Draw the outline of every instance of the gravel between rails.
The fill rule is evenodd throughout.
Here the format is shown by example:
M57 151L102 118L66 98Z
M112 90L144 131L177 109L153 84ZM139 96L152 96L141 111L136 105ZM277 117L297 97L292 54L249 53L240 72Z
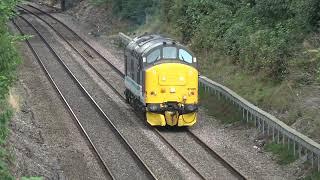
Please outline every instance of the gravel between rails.
M94 82L92 82L91 77L84 73L81 66L85 66L78 56L70 57L69 58L68 54L63 53L64 46L58 46L54 48L56 48L58 52L64 56L64 60L77 77L83 84L89 92L93 95L100 106L104 109L108 109L108 116L113 117L118 119L114 122L119 128L126 137L128 139L135 144L135 148L141 155L150 166L155 173L162 179L198 179L199 177L195 176L184 163L174 163L181 161L179 158L171 158L170 160L176 159L176 161L172 162L169 161L166 156L173 156L170 151L163 147L162 143L158 143L157 145L154 145L154 142L158 142L160 140L152 140L157 137L151 136L146 138L144 133L151 130L143 124L138 126L135 122L140 120L133 117L135 117L134 113L126 115L128 110L127 108L120 107L106 96L106 92L100 90ZM39 22L35 21L32 17L28 19L39 28L42 33L47 33L45 28L41 28ZM53 38L58 38L53 35L52 39ZM79 60L78 64L75 59ZM121 109L121 111L117 111L117 109ZM89 71L91 69L86 69ZM174 166L171 164L175 164Z
M106 159L107 163L113 165L109 168L114 172L116 178L122 179L127 178L136 178L149 179L150 177L148 173L146 173L144 167L141 166L132 155L126 147L112 131L106 123L104 118L87 99L64 69L62 66L48 50L42 46L40 39L35 35L36 38L30 40L30 43L35 47L40 57L44 62L47 68L52 75L54 80L68 101L72 109L76 109L75 113L83 125L89 135L97 146L100 151L102 156ZM25 34L34 34L28 26L20 20L17 20L18 24L22 24L23 30ZM53 38L48 42L53 43ZM48 33L46 37L50 37ZM94 123L91 121L94 120Z
M239 179L239 176L233 175L233 171L226 167L219 161L218 161L216 156L211 153L206 147L204 147L196 140L189 134L186 128L172 129L174 128L159 128L159 130L164 137L184 156L187 157L190 162L206 179L210 179L212 177L219 177L222 179Z
M206 172L208 177L213 177L211 176L218 177L227 177L233 173L227 174L229 173L225 173L229 171L228 170L226 171L225 172L220 169L224 169L223 168L226 170L226 168L221 166L221 168L217 171L211 171L210 168L212 168L216 167L219 163L217 160L217 164L213 164L209 162L205 163L203 163L204 162L206 161L203 161L202 163L202 166L200 166L202 170L202 171ZM190 152L189 156L190 155L191 156L198 153L194 152ZM205 159L207 159L208 156L203 155L202 157ZM200 146L199 145L199 144L195 146L202 147ZM190 139L186 141L188 141L193 142L190 140ZM186 137L182 137L185 138L189 136L184 136ZM204 168L208 169L205 171ZM194 145L197 144L196 142ZM211 172L211 173L207 173L209 172ZM220 174L218 173L219 171L220 173ZM181 148L181 143L180 146ZM207 151L202 151L205 152ZM177 142L179 142L178 140ZM184 143L183 141L182 143ZM177 146L179 146L178 144ZM205 165L206 164L208 165Z
M216 151L236 167L250 179L295 179L298 177L302 177L301 175L304 168L297 163L291 164L286 166L278 165L275 160L275 157L270 153L252 148L256 145L256 140L262 137L255 129L237 124L228 125L224 124L218 119L207 114L210 110L200 107L199 115L199 121L191 130L195 133L212 148ZM94 36L89 32L92 32L92 27L88 25L95 21L91 21L89 20L104 15L88 14L88 13L91 6L89 2L80 4L80 9L78 7L63 13L58 13L52 14L54 17L66 24L89 43L93 47L112 62L117 68L123 71L124 67L123 49L120 50L114 40L114 36L110 36L103 34L99 36ZM80 13L81 16L77 15L79 10L88 12ZM119 101L119 98L115 98L110 94L114 101ZM41 8L51 10L48 8L44 8L35 4L33 5Z

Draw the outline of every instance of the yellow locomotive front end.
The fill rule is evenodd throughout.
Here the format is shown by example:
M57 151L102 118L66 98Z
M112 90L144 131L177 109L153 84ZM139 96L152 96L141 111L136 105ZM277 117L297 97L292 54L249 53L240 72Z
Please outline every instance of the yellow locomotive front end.
M187 48L173 40L159 35L143 35L133 39L126 47L125 56L125 85L126 89L125 93L127 102L137 109L145 109L147 122L153 126L191 126L196 123L197 119L198 101L198 80L197 59Z
M197 121L198 97L198 71L194 67L180 63L161 63L150 68L145 71L145 101L147 110L146 115L148 123L153 126L163 126L167 125L172 126L191 126Z

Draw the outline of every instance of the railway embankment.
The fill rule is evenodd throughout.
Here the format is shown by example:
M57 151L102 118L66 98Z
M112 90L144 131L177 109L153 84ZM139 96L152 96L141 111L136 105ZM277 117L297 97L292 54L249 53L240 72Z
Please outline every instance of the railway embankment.
M199 51L199 58L203 60L200 68L203 74L220 83L226 85L246 99L275 116L293 128L319 142L319 124L318 115L319 101L318 92L319 88L317 75L312 68L303 70L297 66L295 62L300 62L296 56L290 62L294 63L288 65L288 71L285 78L280 81L269 78L266 71L254 72L241 67L232 61L232 57L221 54L213 49L204 48L204 51ZM157 32L168 33L178 38L183 40L183 33L177 31L181 28L171 29L169 24L163 29L162 23L160 19L161 15L157 14L153 16L147 13L146 24L136 26L136 28L132 28L132 25L119 27L113 26L121 31L129 30L132 35L147 32ZM103 27L107 25L97 21L91 22L92 17L98 16L103 18L106 15L101 13L102 8L110 15L110 8L108 11L108 5L104 9L100 4L100 8L94 8L85 1L81 4L68 12L83 22L94 23L98 27ZM305 56L298 57L305 60L304 66L312 62L317 67L316 53L318 52L317 47L317 34L312 34L304 40ZM103 30L92 29L92 34L100 39L106 34L111 34L114 32L101 28ZM234 118L234 116L230 114L230 110L224 106L220 110L218 106L216 111L223 112L218 115ZM98 13L90 15L86 12L90 9ZM188 43L194 48L193 41ZM99 33L94 33L99 30ZM173 12L166 12L169 14ZM179 8L177 5L175 8ZM210 109L207 111L210 113Z
M1 13L0 20L0 77L0 139L0 165L1 163L0 179L12 179L12 174L11 176L9 165L11 165L13 161L12 154L8 151L10 144L8 141L9 126L11 119L18 106L17 98L14 94L11 88L15 81L16 77L16 68L20 61L20 57L16 49L15 44L17 40L17 37L10 34L6 25L8 21L13 15L11 11L14 7L16 3L15 1L7 1L5 2L1 2L0 15Z
M100 171L81 136L61 103L36 61L27 61L21 68L20 79L17 86L13 91L15 97L19 97L21 106L12 125L13 133L12 144L22 144L15 146L15 154L17 154L17 165L15 171L16 175L38 175L46 177L55 177L59 178L68 177L77 179L84 173L92 179L100 179ZM305 171L302 166L303 160L282 166L276 163L271 153L265 152L260 148L265 138L252 128L245 126L238 122L230 124L222 124L220 120L208 115L208 110L201 108L201 117L198 125L190 129L213 149L243 173L254 179L269 179L282 178L289 179L305 177ZM82 1L80 5L69 11L65 14L55 13L54 16L63 21L78 33L86 37L86 41L102 54L112 60L114 65L119 69L123 69L122 50L117 49L116 43L112 43L114 37L105 34L112 34L115 29L121 29L123 21L113 17L109 8L98 8L87 1ZM154 139L153 135L145 129L143 124L129 112L127 121L119 120L122 132L130 141L140 143L131 135L134 130L135 134ZM92 82L102 81L94 75L92 79L85 77L79 78L92 93L97 93L97 101L102 104L110 101L110 104L116 104L121 110L126 109L115 95L99 93L91 87L101 88ZM76 61L81 61L79 56L73 63L71 58L67 58L71 68L80 77L90 74L87 65ZM34 20L38 27L50 35L50 43L59 41L56 33L39 27L47 26L39 20ZM147 156L156 145L151 146L143 153L146 147L134 146L140 151L140 155ZM104 109L110 110L112 115L116 110L111 109L107 103ZM135 128L131 132L128 123L133 123ZM61 45L54 48L66 47L66 43L62 43L60 38ZM63 53L71 50L67 48L58 52ZM92 53L87 51L86 56L91 57ZM206 166L205 162L197 166ZM181 175L187 176L187 174L181 171ZM180 165L170 162L175 167ZM100 68L106 67L102 63ZM190 145L190 149L197 147ZM104 96L109 97L104 101ZM173 155L172 160L177 158Z

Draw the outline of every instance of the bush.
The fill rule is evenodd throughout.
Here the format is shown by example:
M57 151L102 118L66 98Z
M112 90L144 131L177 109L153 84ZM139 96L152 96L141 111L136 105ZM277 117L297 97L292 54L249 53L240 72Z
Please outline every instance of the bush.
M298 52L302 53L302 48L301 43L309 32L315 31L319 27L320 13L320 1L316 0L308 0L304 1L296 0L259 1L249 0L219 0L215 1L205 0L197 1L199 0L166 0L164 4L162 12L170 12L162 14L165 23L169 23L183 36L182 38L186 43L191 42L193 48L197 51L208 49L232 57L234 63L237 63L248 70L253 72L264 71L271 77L277 80L281 80L285 78L288 73L288 65L293 56Z
M152 15L152 12L157 10L158 9L153 7L158 7L159 3L157 0L149 1L151 0L93 0L94 4L100 5L102 4L111 5L113 10L113 12L115 15L125 19L127 19L139 24L143 24L146 20L146 16L151 13Z
M14 178L10 174L7 166L8 156L9 156L6 151L4 147L6 142L6 138L8 133L8 125L11 118L12 114L11 108L9 106L6 101L6 97L9 91L9 87L11 86L15 79L15 70L17 65L20 61L20 58L14 46L14 42L18 39L10 34L9 35L8 29L6 24L9 20L9 19L15 15L13 11L15 7L19 0L2 0L0 3L0 179L5 179L9 180Z

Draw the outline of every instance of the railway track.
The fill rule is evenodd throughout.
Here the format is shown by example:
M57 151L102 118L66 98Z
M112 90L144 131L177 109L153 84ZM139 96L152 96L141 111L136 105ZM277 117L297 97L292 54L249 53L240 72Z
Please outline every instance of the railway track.
M104 74L93 65L91 60L94 59L91 57L99 58L108 64L108 68L112 69L118 76L118 77L113 74L113 77L121 78L121 83L123 80L124 74L98 52L84 40L71 29L62 22L57 19L49 14L33 6L29 5L29 7L34 9L38 11L38 13L34 13L29 9L19 6L25 12L33 15L42 21L46 24L77 53L96 74L124 101L126 100L121 92L124 90L120 87L115 88L113 83L108 78L108 76ZM246 178L221 157L216 153L206 144L188 129L186 129L184 133L190 138L187 140L193 140L198 146L202 148L202 151L206 153L220 163L220 165L227 169L229 173L233 175L237 179L244 179ZM206 172L202 172L200 168L194 166L192 160L189 160L190 157L182 153L168 140L168 136L164 132L154 127L154 131L162 140L166 144L192 169L194 173L198 175L202 179L210 179L210 173ZM48 18L41 17L39 14L39 12L44 14ZM67 34L66 31L70 31ZM82 44L76 44L80 42Z
M38 61L54 87L71 113L96 154L107 174L112 179L119 179L137 177L135 178L157 179L153 173L136 152L134 149L124 136L120 133L118 129L91 96L70 70L68 66L66 65L47 41L41 34L38 29L25 19L25 18L21 16L12 22L17 28L21 34L32 34L37 38L32 43L27 39L27 43L31 51ZM95 123L100 127L99 135L89 132L88 124L85 120L93 118ZM110 163L116 163L121 160L117 154L121 149L123 158L121 163L118 163L118 167L113 169L109 167ZM108 139L109 143L104 144L98 144L100 138ZM117 174L118 168L122 168L129 174ZM41 47L41 50L34 47L39 47L39 39L44 44L46 48ZM118 159L111 160L108 156L109 154L117 156ZM84 113L79 112L79 109L85 109L89 111ZM48 62L53 59L57 60L54 63L50 64ZM45 55L38 53L43 51L46 49ZM108 126L102 125L107 122ZM109 144L114 145L106 147ZM106 151L108 153L102 153ZM100 119L100 124L98 123Z

